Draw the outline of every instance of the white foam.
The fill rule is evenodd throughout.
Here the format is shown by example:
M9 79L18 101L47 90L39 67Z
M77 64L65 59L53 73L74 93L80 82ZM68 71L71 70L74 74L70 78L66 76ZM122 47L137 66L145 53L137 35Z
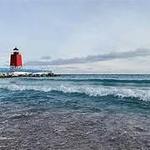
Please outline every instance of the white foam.
M86 85L82 85L64 84L43 84L35 85L29 84L25 85L21 84L22 85L12 84L3 84L5 85L0 85L1 90L2 89L6 89L12 91L18 91L31 90L47 92L53 91L57 91L67 93L78 93L85 94L91 96L106 96L111 95L123 98L128 97L138 98L139 100L150 101L150 90L149 88L145 89L142 89L134 87L135 88L127 87L113 87L97 85L98 86Z

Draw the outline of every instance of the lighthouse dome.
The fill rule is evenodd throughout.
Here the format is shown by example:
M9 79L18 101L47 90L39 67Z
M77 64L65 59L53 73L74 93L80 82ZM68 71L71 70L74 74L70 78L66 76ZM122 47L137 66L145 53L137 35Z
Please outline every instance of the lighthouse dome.
M15 47L13 50L15 51L19 51L19 49Z

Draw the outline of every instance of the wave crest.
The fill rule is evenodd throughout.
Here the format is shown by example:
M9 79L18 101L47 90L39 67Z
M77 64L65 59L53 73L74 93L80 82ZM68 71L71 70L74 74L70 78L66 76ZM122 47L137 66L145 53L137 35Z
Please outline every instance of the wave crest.
M146 101L150 101L150 89L139 89L135 88L117 87L113 87L97 86L75 85L62 85L64 84L58 85L52 85L54 86L46 85L20 85L12 84L10 85L0 85L0 89L3 89L11 91L21 91L30 90L47 92L51 92L53 91L67 93L74 93L85 94L89 96L99 97L112 95L113 96L123 98L129 98L127 97L133 98L137 98L140 100Z

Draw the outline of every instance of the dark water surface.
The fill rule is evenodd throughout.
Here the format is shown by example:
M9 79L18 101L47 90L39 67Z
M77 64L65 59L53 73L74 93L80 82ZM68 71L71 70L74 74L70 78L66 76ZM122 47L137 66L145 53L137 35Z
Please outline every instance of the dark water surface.
M62 75L61 77L49 78L24 78L0 79L0 150L10 149L19 150L45 150L49 149L80 150L124 150L129 149L150 150L150 75L108 75Z

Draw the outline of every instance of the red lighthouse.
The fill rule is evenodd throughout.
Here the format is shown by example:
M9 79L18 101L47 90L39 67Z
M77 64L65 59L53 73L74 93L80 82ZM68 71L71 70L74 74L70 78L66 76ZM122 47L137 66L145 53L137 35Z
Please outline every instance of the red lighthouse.
M20 68L23 66L22 56L19 52L19 49L15 48L14 47L13 52L11 55L10 60L10 67L15 69Z

